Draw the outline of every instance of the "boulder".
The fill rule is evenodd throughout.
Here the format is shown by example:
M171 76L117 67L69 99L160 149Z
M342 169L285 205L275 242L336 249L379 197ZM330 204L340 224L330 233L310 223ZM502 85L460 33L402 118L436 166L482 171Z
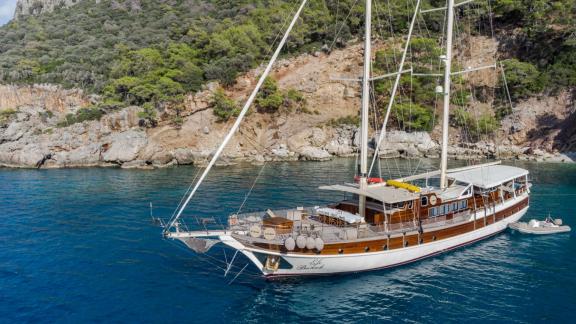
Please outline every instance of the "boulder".
M172 164L177 163L177 161L173 161L174 157L172 153L168 151L162 150L158 152L157 152L151 157L151 161L154 166L159 167L160 167Z
M138 130L129 130L121 133L113 133L108 140L109 140L109 149L103 154L103 160L109 162L126 162L134 160L138 157L139 152L147 145L147 138L145 132Z
M339 156L344 156L352 154L355 150L351 147L350 143L346 142L347 140L343 143L338 140L331 140L324 148L328 153Z
M68 152L64 151L58 152L55 155L54 159L57 165L73 165L77 166L84 165L96 165L99 163L100 159L101 146L97 143L87 143L86 145L78 147Z
M321 146L325 144L326 140L326 135L325 131L321 128L316 127L311 129L311 133L308 139L309 139L310 144L314 146Z
M104 115L100 121L98 126L103 128L107 128L111 130L120 131L125 131L130 129L130 128L138 126L140 118L139 119L138 114L141 110L141 108L136 106L131 106L116 112Z
M146 161L142 160L136 160L132 161L126 162L121 165L121 168L126 169L153 169L153 167L152 166L147 164Z
M436 148L438 145L431 139L430 135L426 132L414 132L410 133L403 131L391 131L387 133L384 141L391 143L404 144L412 144L420 150L427 151ZM379 137L375 136L375 140Z
M295 155L295 153L290 151L286 148L273 148L271 151L271 152L275 157L283 159L288 158L289 158Z
M308 146L301 148L299 151L300 159L304 160L315 161L325 161L330 159L331 155L326 151L322 149L315 147L309 146Z
M186 165L193 164L195 159L194 153L190 149L184 148L178 148L173 152L173 156L176 160L179 165Z
M0 142L7 141L16 141L23 137L23 136L30 131L33 125L29 123L25 122L14 122L10 123L3 133L0 133Z

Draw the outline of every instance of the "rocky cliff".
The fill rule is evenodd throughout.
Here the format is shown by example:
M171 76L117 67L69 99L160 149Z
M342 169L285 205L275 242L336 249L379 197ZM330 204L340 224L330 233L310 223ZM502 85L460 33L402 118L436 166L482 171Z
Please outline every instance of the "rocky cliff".
M83 0L18 0L17 3L14 15L15 19L30 15L37 15L48 12L52 11L56 8L61 7L67 7L73 5Z
M21 86L0 86L0 165L15 167L33 167L47 155L46 167L117 166L128 168L163 167L178 164L204 164L225 135L232 121L218 122L210 106L210 99L216 86L210 83L203 91L188 96L182 113L183 123L177 126L170 123L169 111L162 112L161 124L153 128L143 127L138 114L142 109L134 106L108 113L98 120L67 124L62 122L66 117L98 100L78 90L66 90L52 85ZM278 62L272 74L282 89L297 89L305 95L307 111L272 114L253 113L249 115L236 136L226 149L222 162L250 161L255 163L284 160L322 160L355 154L358 149L358 131L356 126L333 122L341 117L356 116L359 108L359 89L356 83L332 81L333 76L354 76L360 74L361 46L355 45L327 54L323 53L307 54ZM452 129L450 153L452 157L465 159L489 157L570 161L570 150L560 150L559 141L560 135L569 133L574 109L573 100L567 92L557 96L531 99L514 107L513 113L505 119L494 141L486 142L466 143L457 129ZM430 134L423 132L408 133L400 130L390 131L380 155L387 157L435 157L439 155L438 127ZM227 94L239 102L244 102L261 70L257 69L238 78L235 86L227 90Z

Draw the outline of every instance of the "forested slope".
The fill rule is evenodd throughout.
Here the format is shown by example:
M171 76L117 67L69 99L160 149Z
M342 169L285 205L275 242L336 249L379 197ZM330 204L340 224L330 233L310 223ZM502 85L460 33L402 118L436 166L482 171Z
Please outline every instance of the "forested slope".
M197 90L201 84L209 80L218 80L230 85L239 73L254 67L263 61L296 5L296 1L278 0L112 0L85 0L75 6L36 16L28 16L0 28L0 81L7 83L55 83L70 87L79 87L99 93L107 91L117 94L116 99L146 101L155 96L170 95ZM488 25L490 21L489 12L493 13L497 34L508 39L501 51L502 57L519 59L510 68L528 77L521 80L511 79L515 99L544 91L574 85L576 78L576 29L574 21L576 14L574 1L495 0L490 2L482 1L471 7L479 25ZM319 50L323 46L342 45L362 29L362 6L353 0L311 0L288 44L287 53ZM385 28L374 32L388 38L390 32L403 33L413 4L400 0L393 0L378 4L375 21L384 22ZM435 33L441 26L441 15L425 15L426 25ZM136 83L148 90L128 95L113 88L132 87ZM443 1L425 0L423 7L443 6ZM121 80L125 76L139 78Z

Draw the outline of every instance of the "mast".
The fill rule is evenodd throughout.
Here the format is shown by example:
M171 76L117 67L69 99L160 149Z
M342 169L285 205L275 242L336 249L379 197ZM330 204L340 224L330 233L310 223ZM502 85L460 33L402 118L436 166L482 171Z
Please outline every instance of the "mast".
M367 187L368 148L369 106L370 97L369 84L370 78L371 56L371 0L366 0L365 7L365 28L364 51L363 76L362 81L361 130L361 141L360 164L360 173L359 186L361 190L365 190ZM359 195L359 207L361 216L365 217L366 196L362 195Z
M442 142L441 163L440 187L443 189L447 187L447 164L448 160L447 156L448 144L449 118L450 95L451 79L451 64L452 58L454 11L454 0L447 0L447 25L446 48L446 56L444 59L445 63L443 97L444 95L443 106Z

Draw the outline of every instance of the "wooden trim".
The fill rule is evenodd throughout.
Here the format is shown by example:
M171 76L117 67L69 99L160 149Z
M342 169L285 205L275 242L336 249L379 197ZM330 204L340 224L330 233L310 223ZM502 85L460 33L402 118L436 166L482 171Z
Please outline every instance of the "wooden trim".
M418 236L420 235L423 244L456 236L479 229L492 224L496 221L500 221L511 216L529 205L529 199L528 197L516 204L496 213L496 215L488 214L486 217L479 215L476 220L465 223L446 228L426 232L425 230L421 235L417 232L405 235L401 233L399 236L388 238L384 236L380 238L370 241L352 242L344 243L326 244L323 250L319 252L314 250L300 249L296 247L294 251L287 251L283 245L260 243L253 243L251 246L267 250L284 253L288 253L325 255L344 254L369 253L403 248L405 243L409 246L419 245ZM242 243L250 246L250 244L244 242Z

